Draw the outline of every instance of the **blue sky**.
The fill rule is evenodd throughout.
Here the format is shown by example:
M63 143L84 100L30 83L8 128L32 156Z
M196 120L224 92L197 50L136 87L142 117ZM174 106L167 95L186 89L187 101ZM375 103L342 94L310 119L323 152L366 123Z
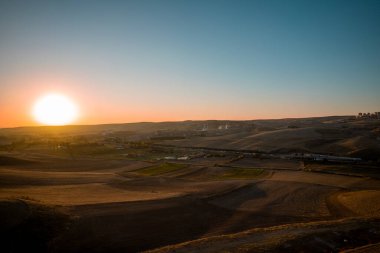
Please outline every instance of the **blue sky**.
M84 1L0 1L0 103L5 116L13 101L22 101L20 93L30 92L31 100L45 89L61 90L76 98L86 114L81 120L85 123L94 123L199 119L242 119L299 117L344 114L355 114L360 111L380 111L380 1L269 1L180 1L143 1ZM9 125L28 123L23 115ZM47 80L61 80L46 85ZM95 115L94 110L108 115ZM25 109L30 105L27 99Z

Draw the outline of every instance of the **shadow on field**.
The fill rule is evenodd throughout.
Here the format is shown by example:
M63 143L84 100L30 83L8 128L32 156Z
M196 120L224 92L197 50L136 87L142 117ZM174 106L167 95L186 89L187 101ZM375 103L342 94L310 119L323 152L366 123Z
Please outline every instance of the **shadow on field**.
M65 230L69 220L67 215L59 211L52 208L33 203L29 201L15 200L10 201L0 201L0 232L1 252L11 253L24 252L50 252L49 247L49 242L53 239L60 233Z

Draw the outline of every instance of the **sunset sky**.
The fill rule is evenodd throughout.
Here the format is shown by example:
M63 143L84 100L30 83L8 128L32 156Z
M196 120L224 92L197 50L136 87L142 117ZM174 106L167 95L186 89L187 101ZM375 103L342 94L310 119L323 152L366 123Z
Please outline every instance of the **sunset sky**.
M321 1L273 0L223 1L192 0L80 1L10 1L0 0L0 127L38 125L31 113L34 103L43 95L53 93L64 94L78 106L79 116L73 124L92 124L149 121L165 121L209 119L230 119L235 120L336 115L351 115L360 112L380 111L380 1L361 0Z

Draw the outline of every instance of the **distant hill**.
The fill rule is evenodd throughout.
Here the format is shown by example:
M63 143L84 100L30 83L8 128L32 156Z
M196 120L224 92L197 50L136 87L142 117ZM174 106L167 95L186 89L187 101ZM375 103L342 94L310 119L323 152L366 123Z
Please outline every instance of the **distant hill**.
M85 125L39 127L24 127L0 129L0 137L3 141L11 136L29 135L38 136L95 135L124 135L126 140L153 140L158 143L180 146L256 150L279 153L304 152L309 152L350 156L362 156L376 158L380 153L380 120L370 119L356 119L351 116L332 116L328 117L301 118L266 120L232 121L226 120L188 121L174 122L146 122L119 124Z

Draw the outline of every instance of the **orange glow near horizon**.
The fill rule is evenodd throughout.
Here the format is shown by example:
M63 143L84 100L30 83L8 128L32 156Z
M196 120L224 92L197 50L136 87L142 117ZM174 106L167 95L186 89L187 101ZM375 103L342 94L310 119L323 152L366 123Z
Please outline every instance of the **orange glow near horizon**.
M32 113L36 121L42 124L47 125L65 125L73 123L77 119L78 115L78 110L76 106L70 99L65 96L61 94L48 94L38 99L33 108Z
M108 87L104 88L101 84L79 77L73 78L58 74L43 75L33 74L22 76L0 77L1 82L4 88L4 92L0 93L0 128L27 126L72 124L79 125L106 124L119 123L197 120L243 120L266 119L293 117L314 117L331 115L331 107L327 104L322 106L318 104L312 104L308 106L299 106L306 103L305 99L289 100L273 95L279 103L272 103L268 96L260 97L254 100L247 96L236 100L227 100L220 93L215 93L215 97L209 96L199 92L200 98L190 99L179 94L175 96L169 91L152 90L144 93L139 87L130 83L122 89L114 90ZM56 109L51 112L44 112L47 116L36 117L36 113L32 113L38 100L49 94L62 94L76 107L76 116L69 120L57 118L51 121L41 120L41 118L58 116L60 109ZM349 106L335 106L334 115L341 115L355 114L356 111ZM50 110L53 106L49 105L46 110ZM369 107L368 111L374 110Z

